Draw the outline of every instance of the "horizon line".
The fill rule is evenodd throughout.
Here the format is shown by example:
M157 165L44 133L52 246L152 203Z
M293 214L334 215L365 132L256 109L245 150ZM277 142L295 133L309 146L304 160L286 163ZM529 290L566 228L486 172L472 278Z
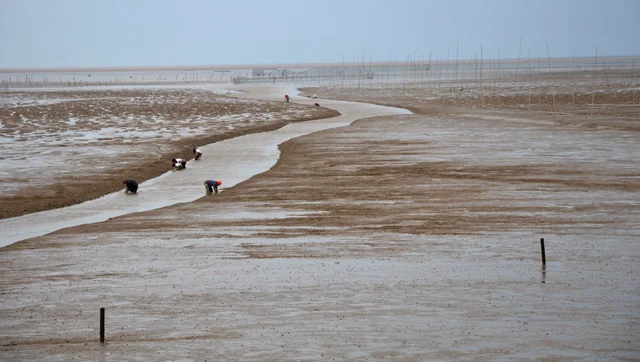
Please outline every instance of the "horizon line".
M440 58L434 61L433 58L429 60L425 58L402 61L373 60L361 62L348 61L338 62L288 63L274 63L234 64L216 65L212 64L208 65L162 65L140 66L79 66L57 67L8 67L0 68L0 73L24 73L31 72L35 73L52 72L61 72L70 71L75 72L98 71L151 71L155 70L176 71L197 71L201 70L226 71L242 69L279 68L304 68L337 66L342 64L351 66L363 64L391 64L395 65L412 64L416 63L420 64L429 62L434 63L444 63L457 60L460 63L471 63L479 60L477 59L460 59L450 58L446 59ZM493 62L497 61L506 63L517 62L525 62L530 57L522 57L518 58L486 58L482 61ZM638 57L638 55L617 55L613 56L599 56L598 59L632 59ZM565 57L551 57L548 59L561 60L590 59L594 59L594 56L573 56Z

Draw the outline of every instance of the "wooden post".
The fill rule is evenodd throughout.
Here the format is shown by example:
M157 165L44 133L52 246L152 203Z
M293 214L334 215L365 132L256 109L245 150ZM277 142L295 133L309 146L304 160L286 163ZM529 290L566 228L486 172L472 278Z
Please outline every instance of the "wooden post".
M542 262L543 266L546 266L545 246L544 245L544 238L541 238L540 241L542 257Z
M100 343L104 343L105 339L105 309L106 308L102 307L100 309Z

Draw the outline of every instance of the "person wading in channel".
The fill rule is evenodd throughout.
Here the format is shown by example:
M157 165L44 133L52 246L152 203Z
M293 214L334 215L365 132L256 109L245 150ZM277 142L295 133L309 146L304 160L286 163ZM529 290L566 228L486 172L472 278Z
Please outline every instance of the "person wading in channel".
M200 160L201 156L202 158L202 153L200 149L196 148L193 149L193 155L194 153L195 160Z
M133 193L133 194L137 193L138 187L138 185L136 181L134 180L124 180L122 183L126 185L125 192L126 193Z
M206 191L206 195L210 195L214 193L217 194L218 192L218 188L222 183L221 179L216 181L214 180L206 180L204 183Z

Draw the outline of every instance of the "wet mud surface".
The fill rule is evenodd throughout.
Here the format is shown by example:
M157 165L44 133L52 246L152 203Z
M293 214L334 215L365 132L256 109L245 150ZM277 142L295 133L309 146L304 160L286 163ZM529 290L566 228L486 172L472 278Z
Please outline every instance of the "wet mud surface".
M640 135L630 129L581 127L511 110L443 107L419 114L367 118L348 126L302 136L282 143L280 161L269 170L217 195L153 211L127 215L101 223L78 226L0 249L2 312L0 355L5 359L61 359L146 360L151 359L338 360L633 360L639 356L637 329L640 287L635 276L639 258L640 172L637 155ZM98 308L107 307L107 345L98 344ZM539 238L545 238L547 265L541 267Z

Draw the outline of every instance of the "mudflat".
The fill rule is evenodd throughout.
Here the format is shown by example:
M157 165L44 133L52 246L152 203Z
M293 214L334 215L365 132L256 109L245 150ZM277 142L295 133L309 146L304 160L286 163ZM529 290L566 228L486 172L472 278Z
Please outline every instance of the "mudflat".
M638 283L633 273L639 259L640 169L637 158L640 135L633 127L619 126L635 122L631 113L622 117L450 103L399 96L398 89L366 98L373 103L396 105L401 101L412 106L415 114L366 118L345 127L318 132L287 141L280 146L282 154L275 167L217 195L153 211L123 216L101 223L70 228L0 249L3 300L0 356L9 359L49 358L180 359L324 359L427 360L635 359L638 355ZM98 308L107 307L107 344L97 343ZM362 94L324 88L318 95L355 100ZM541 265L540 239L545 238L547 264Z

